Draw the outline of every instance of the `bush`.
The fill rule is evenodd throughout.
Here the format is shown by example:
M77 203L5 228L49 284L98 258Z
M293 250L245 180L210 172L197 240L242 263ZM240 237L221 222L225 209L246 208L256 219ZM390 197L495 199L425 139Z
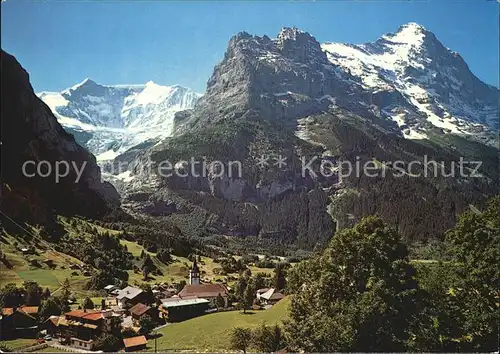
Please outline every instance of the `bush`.
M278 351L284 347L284 343L281 328L277 325L271 326L267 326L264 322L260 327L254 330L252 334L252 342L254 347L258 349L258 351L267 353L274 352Z
M250 329L248 328L235 327L232 332L231 335L230 340L232 349L241 350L245 353L251 342L252 337L252 333Z

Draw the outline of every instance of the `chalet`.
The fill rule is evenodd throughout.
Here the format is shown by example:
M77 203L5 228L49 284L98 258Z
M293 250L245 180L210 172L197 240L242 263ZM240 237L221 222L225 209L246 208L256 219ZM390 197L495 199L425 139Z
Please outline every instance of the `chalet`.
M34 254L35 252L34 248L32 247L28 247L30 248L23 247L25 248L21 248L21 252L25 255L27 255Z
M2 308L0 319L1 325L0 330L1 330L0 334L2 338L22 337L28 338L36 336L37 328L37 321L38 307L34 306L20 306L22 307L6 308Z
M84 349L92 350L93 346L93 340L98 337L103 333L107 333L112 332L118 329L120 322L119 318L113 315L112 311L73 310L61 316L52 316L43 324L49 334L63 338L65 342L73 346Z
M60 316L51 316L44 322L43 326L47 331L47 333L55 337L60 337L62 342L80 348L92 350L93 348L93 339L100 335L99 325L97 321L89 321L86 323L67 319L64 315Z
M189 299L173 298L174 297L162 300L162 304L158 308L161 317L170 322L178 322L187 319L199 316L204 314L209 308L210 301L206 299L202 299L194 298Z
M126 353L127 352L128 352L146 349L147 341L146 337L142 335L142 336L133 337L129 338L124 338L123 341Z
M281 293L277 291L273 288L270 288L270 289L263 293L258 297L261 302L265 304L270 305L274 304L284 298L284 294Z
M118 306L123 308L127 306L127 305L132 306L142 301L144 296L144 292L141 289L128 286L123 289L119 290L118 294L116 297L118 304Z
M260 296L268 291L269 291L270 288L261 288L256 291L256 296L257 300L260 300Z
M130 311L131 317L137 326L141 318L142 317L147 315L148 316L154 321L158 321L158 311L156 308L148 306L144 304L140 303L138 303L131 308Z

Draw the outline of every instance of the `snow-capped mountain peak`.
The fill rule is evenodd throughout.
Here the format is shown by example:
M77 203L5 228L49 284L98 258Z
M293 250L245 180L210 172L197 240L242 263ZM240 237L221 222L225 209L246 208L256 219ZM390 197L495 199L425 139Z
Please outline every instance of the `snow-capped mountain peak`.
M414 138L425 138L427 129L434 127L447 132L474 137L498 128L498 106L499 90L483 83L472 74L460 55L445 47L432 32L415 23L409 23L400 27L397 32L384 35L374 42L357 45L334 43L326 43L322 45L323 51L327 54L329 61L351 75L361 83L364 88L375 93L385 91L405 102L404 106L395 102L386 105L382 111L388 119L392 119L397 123L405 137ZM420 116L425 119L415 119Z
M410 22L399 27L398 31L396 33L383 35L382 38L392 41L396 43L421 44L423 39L429 32L422 26L414 22Z
M87 78L81 82L60 92L42 92L38 95L50 108L64 127L72 133L79 137L86 137L79 141L100 159L112 158L132 147L147 141L156 141L171 135L174 115L177 111L192 108L201 95L181 86L163 86L150 81L141 85L103 85Z
M83 81L61 92L64 95L71 95L76 92L82 91L87 92L101 88L102 86L98 84L89 78L85 78Z
M143 90L138 93L134 96L127 97L128 100L134 100L137 105L159 104L167 98L171 92L172 92L173 88L168 86L162 86L157 84L152 81L148 81L145 85Z

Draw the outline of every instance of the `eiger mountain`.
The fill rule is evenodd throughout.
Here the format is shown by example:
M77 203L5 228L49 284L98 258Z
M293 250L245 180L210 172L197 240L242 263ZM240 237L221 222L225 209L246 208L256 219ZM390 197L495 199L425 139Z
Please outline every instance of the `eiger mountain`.
M49 106L65 129L76 137L79 143L84 146L100 160L109 160L135 146L140 144L151 145L170 135L172 130L174 114L179 111L192 108L200 95L182 86L163 86L155 84L151 81L143 85L100 85L86 78L83 82L61 92L42 92L37 95Z
M374 43L355 46L329 43L321 46L312 35L294 28L284 28L275 39L240 33L231 39L223 59L214 69L205 93L192 109L176 113L173 136L146 150L130 163L131 175L126 177L125 207L182 222L187 230L200 234L213 233L253 236L291 243L307 248L326 242L335 227L346 227L364 215L379 215L392 224L411 241L438 237L455 222L455 215L472 203L480 203L498 187L498 151L495 145L499 90L483 83L473 75L459 55L445 48L432 33L415 24L401 26L397 33L385 35ZM393 167L383 162L423 160L424 156L445 163L447 173L460 157L483 161L480 178L415 177L414 171L395 178ZM376 161L387 177L351 176L340 181L336 176L324 177L318 174L301 174L301 162L314 156L320 157L313 165L317 172L321 160ZM192 158L209 161L205 171L199 164L188 178L175 176L162 178L155 173L159 163L166 160L174 163ZM243 176L217 176L214 161L243 161ZM258 160L262 155L287 157L288 165L281 169L272 162L268 166L258 166ZM177 165L178 170L189 171L190 167Z
M486 136L489 129L495 131L499 129L498 110L499 92L497 88L485 84L472 74L467 65L459 54L444 47L432 32L415 23L410 23L403 26L394 34L387 34L374 42L361 45L353 45L334 43L327 43L322 46L332 64L337 65L344 71L353 75L362 86L372 92L383 92L389 97L379 104L382 109L381 114L397 123L404 136L413 139L425 139L427 129L441 129L445 132L460 134L473 138L477 135Z

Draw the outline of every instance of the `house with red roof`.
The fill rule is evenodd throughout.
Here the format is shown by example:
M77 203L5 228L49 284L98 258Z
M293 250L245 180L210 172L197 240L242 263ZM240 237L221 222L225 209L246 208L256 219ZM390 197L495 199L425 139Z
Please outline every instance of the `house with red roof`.
M88 350L92 350L94 345L93 341L102 334L112 332L119 329L121 321L120 317L114 315L112 311L106 310L102 311L98 311L83 309L77 309L67 312L61 316L52 316L44 322L44 326L48 333L56 337L62 338L64 342L75 347Z
M146 337L142 335L143 336L139 336L128 338L124 338L123 341L125 349L126 353L127 352L142 350L146 349L147 341Z

